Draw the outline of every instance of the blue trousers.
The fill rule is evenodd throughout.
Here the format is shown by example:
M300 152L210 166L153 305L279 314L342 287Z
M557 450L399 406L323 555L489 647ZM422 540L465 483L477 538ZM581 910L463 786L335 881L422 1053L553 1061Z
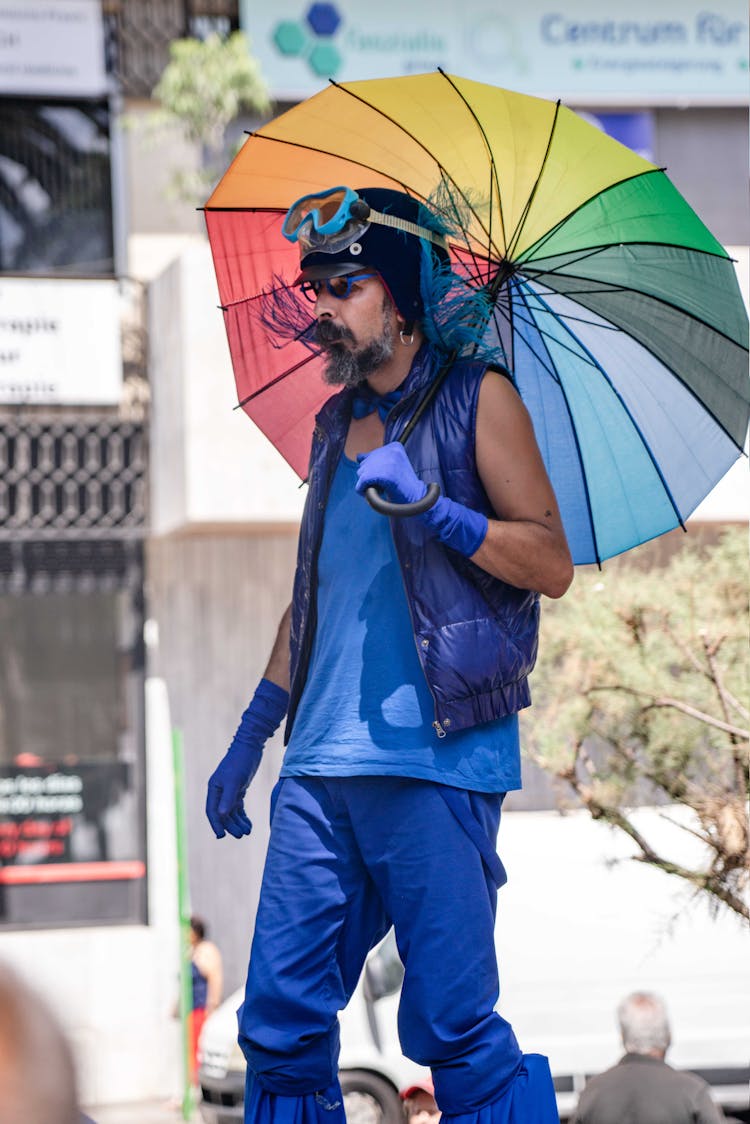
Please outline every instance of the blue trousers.
M404 1055L432 1069L436 1098L444 1115L476 1117L498 1101L510 1107L515 1093L539 1084L539 1063L547 1106L555 1100L546 1060L522 1055L510 1025L494 1011L499 989L494 937L498 868L492 864L502 796L463 792L427 782L398 777L304 778L282 779L274 793L271 834L251 954L245 1000L239 1012L240 1042L248 1063L246 1121L252 1124L306 1118L297 1101L309 1100L314 1119L341 1106L336 1073L339 1047L337 1013L346 1005L358 981L367 954L392 925L405 971L399 1011L399 1035ZM557 1124L557 1112L552 1115L489 1115L492 1124L508 1120Z

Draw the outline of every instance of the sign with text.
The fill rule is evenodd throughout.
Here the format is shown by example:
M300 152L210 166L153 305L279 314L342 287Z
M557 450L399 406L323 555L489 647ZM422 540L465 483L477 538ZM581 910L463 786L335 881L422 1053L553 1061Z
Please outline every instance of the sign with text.
M87 763L74 765L15 767L0 767L0 885L14 885L69 881L111 881L143 877L145 869L128 815L131 781L127 764L115 762Z
M108 280L60 280L27 278L0 278L0 402L8 404L51 404L114 405L120 401L122 382L120 323L120 301L117 282Z
M107 92L101 7L99 0L0 0L0 94L7 95L101 97Z
M633 0L612 10L598 0L529 0L521 6L482 0L455 0L439 4L415 0L407 6L395 0L312 3L307 0L279 0L271 6L241 0L241 21L275 99L297 101L323 88L329 79L341 81L397 76L442 69L468 78L535 95L581 103L649 104L706 103L748 104L748 12L745 0Z

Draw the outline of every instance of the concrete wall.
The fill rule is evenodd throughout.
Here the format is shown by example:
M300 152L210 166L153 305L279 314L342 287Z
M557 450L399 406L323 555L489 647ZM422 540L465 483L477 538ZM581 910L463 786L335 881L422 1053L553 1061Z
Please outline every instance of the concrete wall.
M281 732L266 747L262 764L245 802L254 828L251 836L240 841L228 836L217 842L204 815L207 779L224 753L263 672L283 610L289 602L296 554L296 530L254 533L249 531L164 536L149 543L147 559L147 611L158 624L159 642L156 664L168 683L173 721L183 734L185 756L185 779L188 813L188 867L193 911L204 917L224 959L227 993L244 982L268 833L269 797L279 772L283 750Z
M237 397L209 247L204 238L184 242L181 252L149 286L150 379L152 398L151 427L151 529L156 536L188 527L266 525L273 527L297 525L305 497L300 481L241 409L235 409Z

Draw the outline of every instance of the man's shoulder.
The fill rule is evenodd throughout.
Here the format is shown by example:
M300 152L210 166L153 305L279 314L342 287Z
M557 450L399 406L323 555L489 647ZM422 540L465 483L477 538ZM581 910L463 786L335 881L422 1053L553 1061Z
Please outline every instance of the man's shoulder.
M688 1071L676 1069L663 1060L641 1055L627 1054L617 1064L590 1079L586 1085L586 1090L596 1091L608 1090L620 1085L630 1085L635 1082L641 1083L645 1080L649 1085L658 1084L662 1086L679 1086L697 1093L709 1088L707 1084L701 1077Z

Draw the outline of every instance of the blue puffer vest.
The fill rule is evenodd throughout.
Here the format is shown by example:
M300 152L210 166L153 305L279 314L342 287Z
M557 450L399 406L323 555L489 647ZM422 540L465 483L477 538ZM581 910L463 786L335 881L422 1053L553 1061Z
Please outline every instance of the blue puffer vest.
M390 522L409 606L417 650L435 705L435 732L440 736L516 712L531 703L527 679L536 659L540 596L504 583L430 537L418 518L391 518ZM475 467L474 440L478 393L486 368L481 362L458 362L408 439L407 450L414 469L425 482L437 482L445 495L492 518L493 512ZM346 389L330 399L319 413L313 438L307 496L300 534L291 624L291 689L285 741L289 739L298 703L305 684L316 626L317 563L330 484L345 443L351 414L352 391ZM414 361L401 399L387 416L385 442L397 439L436 372L437 360L424 346Z

